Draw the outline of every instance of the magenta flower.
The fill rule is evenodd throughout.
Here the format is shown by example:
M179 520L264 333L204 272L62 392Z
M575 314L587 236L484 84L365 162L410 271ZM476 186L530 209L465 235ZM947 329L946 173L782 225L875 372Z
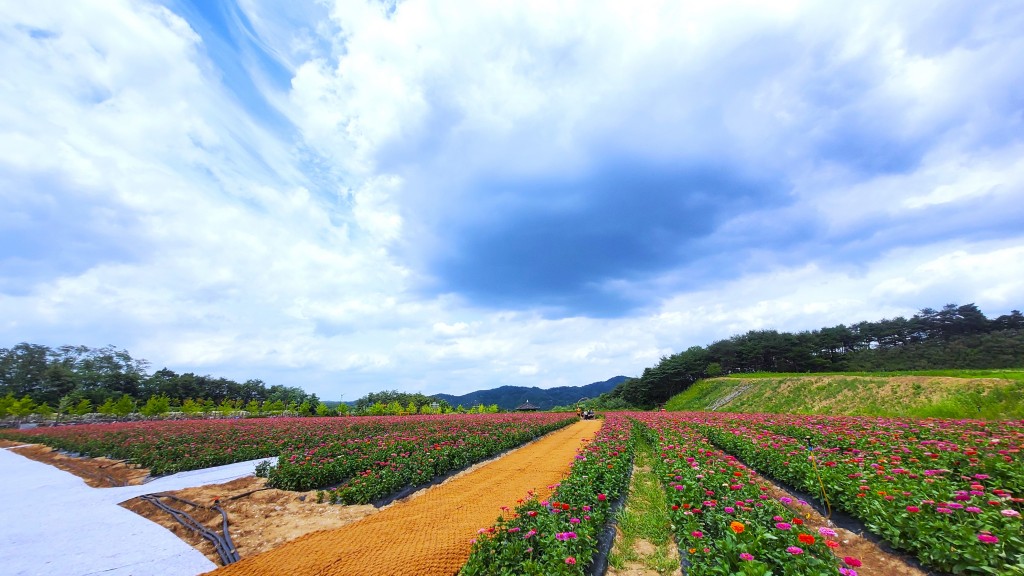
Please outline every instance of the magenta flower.
M790 546L786 548L787 552L793 555L798 555L803 553L803 550L801 548L794 546Z
M791 529L791 524L784 522L777 522L776 525L777 529L786 531Z
M985 533L981 533L976 536L980 542L987 544L991 544L998 543L999 539L995 536L990 534Z
M754 558L754 556L748 553L744 552L739 555L739 558L743 561L752 561Z

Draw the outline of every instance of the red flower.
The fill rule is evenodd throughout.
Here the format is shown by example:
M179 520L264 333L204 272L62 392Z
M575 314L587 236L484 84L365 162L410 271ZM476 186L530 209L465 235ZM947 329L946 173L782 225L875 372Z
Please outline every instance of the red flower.
M802 533L797 536L799 541L805 544L811 545L815 543L815 538L811 535Z
M844 563L851 567L862 567L862 562L856 558L850 557L844 557L843 559Z

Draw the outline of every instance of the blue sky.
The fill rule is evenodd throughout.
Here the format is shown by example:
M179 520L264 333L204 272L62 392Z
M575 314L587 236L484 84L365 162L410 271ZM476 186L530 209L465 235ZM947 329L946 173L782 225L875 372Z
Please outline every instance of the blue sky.
M117 345L159 367L304 387L327 399L351 399L381 389L457 393L503 385L581 385L620 374L635 375L664 355L754 329L801 330L914 313L919 307L975 303L991 318L1021 307L1024 282L1024 7L1017 1L775 2L425 2L119 1L68 3L52 0L8 5L0 16L0 52L6 67L0 104L0 343Z

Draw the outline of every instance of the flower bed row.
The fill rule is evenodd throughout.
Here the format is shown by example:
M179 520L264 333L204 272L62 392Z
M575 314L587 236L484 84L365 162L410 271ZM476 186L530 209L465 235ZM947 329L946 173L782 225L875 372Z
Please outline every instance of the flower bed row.
M808 493L820 494L823 486L832 506L862 520L867 528L894 546L911 552L927 567L955 574L993 574L1024 573L1024 540L1021 535L1021 499L1001 484L1022 471L1018 470L1001 471L998 477L972 470L969 462L953 462L949 469L936 464L943 460L922 455L919 438L913 434L888 434L889 422L880 422L877 427L863 425L849 426L849 419L837 419L833 422L817 417L808 420L808 427L794 427L792 416L786 417L789 435L779 433L777 416L693 413L679 416L701 427L702 433L718 446L766 474ZM949 446L947 452L963 453L960 449Z
M469 416L456 419L444 416L427 417L413 430L407 429L367 439L349 439L343 442L323 443L318 447L280 457L278 466L267 471L270 486L296 490L322 487L339 482L340 486L323 492L319 497L333 503L348 504L366 504L390 495L403 488L425 484L436 478L492 457L575 421L575 416L561 415L541 415Z
M390 462L391 455L415 451L437 453L450 466L464 465L506 448L505 434L515 435L519 443L574 421L567 414L536 414L443 415L400 417L298 418L142 422L86 425L0 432L0 438L45 444L66 451L92 457L101 456L126 460L146 468L155 476L278 455L284 466L274 472L275 485L289 489L309 489L343 481L347 476L338 473L333 467L357 473L384 467L377 462Z
M483 528L472 549L470 557L460 573L464 576L503 574L545 575L583 575L592 562L598 547L598 537L610 520L613 505L628 489L634 446L631 433L632 423L626 415L613 413L607 416L601 429L592 441L578 453L568 475L556 488L550 499L542 500L531 497L511 511L508 518L501 517L494 526Z
M694 424L675 418L673 414L644 414L637 417L649 430L660 451L655 468L665 487L675 534L684 556L688 575L780 575L855 574L860 560L850 557L839 560L831 550L840 546L835 532L827 528L810 532L781 502L774 500L766 493L768 485L757 473L711 444Z

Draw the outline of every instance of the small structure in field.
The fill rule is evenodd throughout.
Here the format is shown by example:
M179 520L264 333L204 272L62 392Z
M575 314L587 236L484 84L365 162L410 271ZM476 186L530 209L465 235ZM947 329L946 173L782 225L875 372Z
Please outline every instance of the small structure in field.
M525 402L515 408L516 411L521 411L525 412L534 411L540 410L540 407L530 403L528 399Z

